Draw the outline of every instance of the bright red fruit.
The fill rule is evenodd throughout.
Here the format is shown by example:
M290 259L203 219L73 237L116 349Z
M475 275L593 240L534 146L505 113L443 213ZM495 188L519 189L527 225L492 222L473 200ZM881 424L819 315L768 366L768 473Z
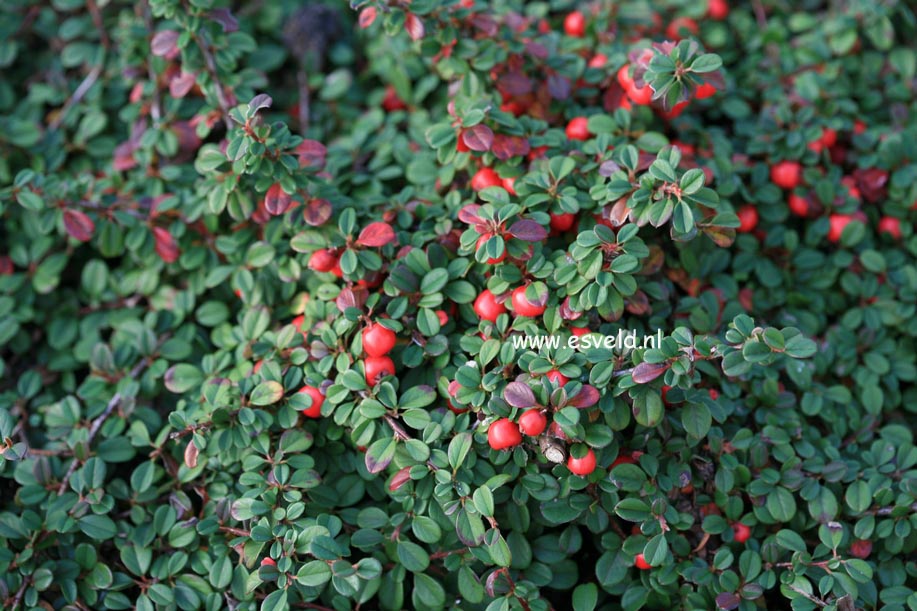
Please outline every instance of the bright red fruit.
M560 214L552 213L550 216L550 225L553 230L560 232L564 232L570 230L576 222L577 216L575 213L564 213Z
M734 539L737 543L744 543L750 538L751 534L751 528L745 524L737 522L732 527Z
M820 140L822 144L826 147L831 147L835 145L837 141L837 133L835 130L828 128L823 128L822 135Z
M512 294L512 302L515 313L520 316L535 317L542 315L546 309L546 305L540 305L529 301L525 296L526 288L524 285L515 289Z
M718 400L719 396L719 392L715 389L709 389L709 395L711 399L715 401Z
M484 289L476 299L474 303L474 310L478 316L485 320L495 323L499 315L507 311L506 306L502 303L497 302L495 297L490 290Z
M261 566L276 566L276 561L271 558L263 558L261 562Z
M517 424L506 418L501 418L490 425L487 435L488 442L492 449L497 450L501 450L517 446L522 443L522 435Z
M776 185L784 189L792 189L800 184L802 171L801 165L795 161L783 161L771 166L770 171L771 181Z
M621 454L614 460L609 469L613 469L617 466L623 464L636 464L636 460L632 454Z
M297 392L301 393L305 393L312 399L312 403L310 407L302 411L302 414L310 418L319 418L321 415L321 409L324 399L324 397L319 389L312 386L306 385Z
M902 237L901 224L900 220L894 217L886 216L880 219L878 226L879 233L886 233L895 239L899 239Z
M387 355L396 344L396 333L378 323L367 325L362 332L362 340L364 353L372 357L379 357Z
M591 332L588 327L570 327L571 334L577 337L580 337L587 334Z
M364 364L366 381L369 385L374 386L380 378L390 375L394 375L395 369L392 359L386 356L380 356L376 357L367 357Z
M845 214L832 214L829 218L829 225L828 240L835 243L839 241L844 230L849 223L856 219L851 215Z
M308 267L313 270L319 272L327 272L332 271L339 262L339 258L331 251L326 249L322 249L315 252L311 255L308 263Z
M570 120L566 127L565 131L568 138L572 140L588 140L590 136L588 128L588 119L585 117L577 117Z
M708 11L707 13L708 17L714 20L723 20L727 18L730 10L727 0L709 0L708 5Z
M582 37L585 32L585 16L579 11L573 11L566 16L564 22L564 30L567 35L574 37Z
M676 40L680 40L686 35L695 35L698 33L699 29L697 22L689 17L676 17L669 25L666 30L666 36L671 39Z
M588 67L593 68L600 68L604 67L608 60L608 57L602 53L598 53L590 59L588 63Z
M449 321L449 317L447 313L443 310L438 310L434 313L436 314L441 327L446 325Z
M758 213L755 207L751 205L745 205L737 211L737 215L740 221L740 225L737 231L744 233L748 233L755 229L759 221Z
M580 458L576 458L572 455L568 458L567 467L574 474L582 476L586 476L590 474L595 470L596 464L596 459L594 451L590 448L584 456Z
M538 436L542 434L547 425L547 419L542 410L536 408L525 411L519 418L519 428L522 433L528 436Z
M711 83L705 82L698 87L695 92L695 97L698 99L705 99L711 97L716 94L716 89Z
M504 189L511 195L517 195L514 188L515 178L513 177L510 177L501 179L501 183Z
M546 373L544 376L557 386L563 386L568 382L568 378L558 371L559 370L554 369Z
M645 559L644 554L641 553L636 555L634 560L634 564L638 569L643 570L649 570L651 567L649 563Z
M498 174L492 168L484 167L476 172L471 181L471 186L473 190L480 191L486 188L494 186L501 186L502 181Z
M491 257L487 259L487 264L494 265L500 263L506 258L506 251L504 247L504 251L502 255L498 257ZM476 243L476 248L479 250L483 249L486 243L490 238L487 236L481 236Z
M806 197L801 196L791 193L788 197L787 202L790 210L794 215L805 218L810 215L810 209L808 201Z

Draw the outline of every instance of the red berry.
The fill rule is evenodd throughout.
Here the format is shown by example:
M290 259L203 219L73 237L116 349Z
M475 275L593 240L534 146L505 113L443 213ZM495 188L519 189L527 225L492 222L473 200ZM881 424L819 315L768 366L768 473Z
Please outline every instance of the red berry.
M844 176L840 181L842 185L846 187L849 196L856 200L861 200L861 193L857 185L855 177L849 176Z
M751 205L746 205L738 210L737 215L740 221L740 225L737 231L744 233L749 233L757 226L759 218L758 213L755 207Z
M330 271L332 274L339 278L343 277L343 272L340 263L339 258L335 263L333 267Z
M547 419L544 413L538 408L527 410L519 417L519 429L525 435L534 437L542 434L547 425Z
M577 117L570 120L566 127L566 134L569 140L588 140L590 136L590 133L588 129L588 119L585 117Z
M708 17L714 20L724 20L728 16L730 9L726 0L709 0L708 5L708 11L707 13Z
M394 86L389 85L386 89L385 95L382 102L383 109L389 112L406 109L407 105L400 98L396 92Z
M271 558L268 557L261 560L261 565L262 567L266 566L270 566L275 567L276 565L276 561Z
M848 224L854 220L853 215L843 214L832 214L829 218L829 225L828 240L835 243L839 241L844 230Z
M387 355L393 348L396 343L396 333L378 323L374 323L367 326L362 332L362 340L364 353L371 357L379 357Z
M576 458L571 455L568 459L567 464L567 468L573 473L580 476L586 476L590 474L595 470L596 464L596 457L594 452L590 447L582 458Z
M252 370L254 374L258 374L263 366L264 362L263 360L258 360L254 365Z
M585 32L585 16L579 11L573 11L566 16L564 22L564 30L567 35L574 37L582 37Z
M668 120L674 119L681 115L684 110L689 104L691 100L686 100L676 104L671 110L665 111L664 110L660 112L661 116Z
M370 386L374 386L380 378L385 377L390 375L394 375L395 367L392 359L386 356L378 356L376 357L369 357L365 359L364 367L365 373L365 379Z
M545 377L557 386L563 386L568 382L568 378L558 371L558 370L554 369L545 374Z
M447 313L443 310L438 310L434 313L436 314L441 327L446 325L449 321L449 317Z
M489 187L501 185L501 179L497 173L492 168L484 167L476 172L471 181L472 190L479 191Z
M339 258L331 251L327 249L323 249L315 252L310 256L308 267L313 270L319 272L330 272L339 262Z
M500 263L506 258L506 251L504 246L504 250L503 254L498 257L491 257L487 259L487 264L494 265ZM476 247L479 251L484 248L486 243L489 239L489 236L482 236L478 238L476 243Z
M836 144L837 138L837 133L835 130L828 128L823 128L822 135L820 140L822 144L826 147L832 147Z
M643 570L649 570L651 567L649 563L645 559L644 554L641 553L636 555L634 560L634 564L638 569Z
M879 233L886 233L896 240L902 238L901 223L898 218L888 216L884 216L879 220L878 227Z
M719 392L715 389L709 389L709 395L711 399L715 401L718 400L719 396Z
M471 150L465 143L463 137L463 132L459 132L457 137L457 141L456 148L457 152L468 152Z
M636 464L636 459L633 454L620 454L614 461L608 469L613 469L617 466L623 464Z
M522 443L522 435L517 424L506 418L501 418L490 425L487 435L488 442L492 449L497 450L501 450L517 446Z
M507 178L503 178L501 181L503 188L511 195L517 195L514 188L515 178L513 177L509 177Z
M305 323L305 318L302 314L295 317L290 323L301 333L305 334L303 327Z
M604 67L608 60L608 57L602 53L598 53L590 59L588 63L588 67L593 68L600 68Z
M591 332L587 327L570 327L571 334L577 337L580 337L587 334Z
M695 35L698 33L699 29L697 22L689 17L676 17L669 25L666 30L666 36L671 39L676 40L683 38L683 34L691 35Z
M546 310L546 304L539 304L530 302L525 294L526 290L526 286L522 286L515 289L512 294L512 306L517 316L534 317L541 316Z
M550 225L552 229L558 232L565 232L572 228L576 221L577 217L576 213L564 213L558 214L553 212L550 216Z
M474 310L477 315L484 320L492 322L496 322L499 315L507 311L506 306L502 303L497 302L495 297L490 290L486 289L479 294L474 303Z
M776 185L787 190L792 189L800 184L802 171L801 165L795 161L783 161L771 166L770 172L771 181Z
M651 103L652 99L653 91L649 85L639 88L635 86L626 89L625 92L630 101L638 105L647 105Z
M695 91L695 97L698 99L705 99L711 97L716 94L716 88L711 84L707 82L703 82Z
M619 84L625 91L634 87L634 82L632 77L630 76L629 71L630 66L628 64L624 64L618 71L616 77Z
M788 197L788 205L790 210L794 215L805 218L805 217L809 216L810 210L808 199L805 197L794 194L796 193L791 193Z
M744 543L750 538L751 534L751 528L745 524L737 522L732 527L734 539L737 543Z
M302 414L310 418L319 418L321 415L321 409L324 399L324 397L319 389L312 386L306 385L297 392L307 394L312 399L312 403L310 407L302 411Z
M867 129L867 125L863 121L859 120L855 120L853 129L853 133L857 135L864 133Z
M861 559L865 559L869 557L872 551L873 543L869 540L858 540L853 541L850 546L850 554L855 557Z

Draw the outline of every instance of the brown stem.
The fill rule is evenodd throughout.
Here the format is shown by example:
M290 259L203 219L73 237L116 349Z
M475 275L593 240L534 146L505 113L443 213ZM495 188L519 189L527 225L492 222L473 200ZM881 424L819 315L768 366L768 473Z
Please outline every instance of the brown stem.
M193 33L193 37L204 59L207 72L212 80L216 90L217 101L222 113L222 117L227 130L231 130L232 125L229 113L231 109L230 104L218 75L217 71L217 67L214 56L207 42L198 35Z
M49 125L49 129L53 131L59 128L70 109L75 105L79 103L92 87L101 75L105 59L103 55L101 63L93 68L80 84L73 94L65 103L54 119Z

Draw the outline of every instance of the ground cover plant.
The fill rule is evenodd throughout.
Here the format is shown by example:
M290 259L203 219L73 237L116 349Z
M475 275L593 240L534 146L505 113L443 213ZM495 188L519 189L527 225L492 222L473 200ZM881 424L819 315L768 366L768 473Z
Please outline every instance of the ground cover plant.
M911 5L899 0L523 2L519 0L355 0L351 4L209 0L7 0L0 5L0 595L3 609L525 609L917 610L917 345L917 102L917 22ZM652 348L567 345L618 334L621 329L665 338ZM514 339L560 337L558 346L519 347Z

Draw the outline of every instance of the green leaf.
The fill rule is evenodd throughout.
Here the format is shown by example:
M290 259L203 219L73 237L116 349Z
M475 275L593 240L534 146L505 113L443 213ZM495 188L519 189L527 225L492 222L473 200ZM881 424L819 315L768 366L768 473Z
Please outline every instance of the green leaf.
M258 385L252 392L250 399L251 404L257 406L264 406L274 404L281 400L284 394L284 390L283 385L275 381L265 381Z
M663 534L659 534L650 539L645 546L643 552L645 560L652 566L660 566L666 560L668 553L668 544Z
M313 587L318 587L323 585L331 579L332 575L331 569L325 561L315 560L306 563L296 572L296 581L304 586Z
M791 492L785 488L778 486L771 493L767 495L766 507L773 517L780 522L789 522L795 514L796 510L796 502Z
M722 60L717 54L703 54L695 59L690 65L690 70L696 73L707 73L715 71L722 67Z
M805 542L800 535L794 531L786 529L781 529L776 535L777 544L788 550L798 552L805 552L807 548Z
M420 546L414 543L407 541L399 541L397 545L397 556L402 565L409 571L416 573L421 573L427 569L430 563L429 554Z

